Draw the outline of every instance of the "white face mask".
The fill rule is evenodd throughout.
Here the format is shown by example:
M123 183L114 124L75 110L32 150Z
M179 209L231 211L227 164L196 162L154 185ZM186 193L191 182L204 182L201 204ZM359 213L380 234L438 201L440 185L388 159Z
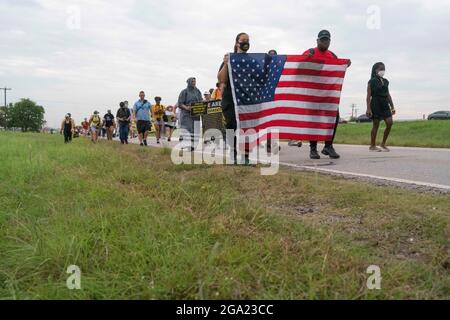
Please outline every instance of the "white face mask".
M378 72L378 76L380 77L384 77L385 73L385 72L386 71L382 70Z

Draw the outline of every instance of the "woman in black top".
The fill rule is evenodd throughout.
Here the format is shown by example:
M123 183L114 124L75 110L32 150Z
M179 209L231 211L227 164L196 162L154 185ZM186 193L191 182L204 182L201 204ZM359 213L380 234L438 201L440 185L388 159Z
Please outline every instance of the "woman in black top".
M393 116L396 112L392 98L389 92L389 81L384 78L385 72L385 65L381 62L377 62L372 69L371 79L368 84L367 95L367 116L373 119L373 127L371 135L371 143L370 150L377 152L387 152L391 151L386 147L387 140L393 125ZM381 120L384 120L386 124L386 129L384 133L383 141L380 149L376 145L376 140L379 127Z
M228 53L224 55L224 59L219 71L218 75L218 79L222 89L223 94L222 97L222 109L225 120L225 126L227 130L237 130L237 123L236 118L235 107L232 94L232 88L230 82L228 70L229 55ZM250 42L249 35L245 33L241 33L237 35L234 48L234 53L245 53L249 50L250 46ZM237 152L236 148L237 140L235 136L234 141L229 143L232 145L233 153L233 159L236 165L237 163ZM247 153L245 159L246 164L250 163L249 162Z

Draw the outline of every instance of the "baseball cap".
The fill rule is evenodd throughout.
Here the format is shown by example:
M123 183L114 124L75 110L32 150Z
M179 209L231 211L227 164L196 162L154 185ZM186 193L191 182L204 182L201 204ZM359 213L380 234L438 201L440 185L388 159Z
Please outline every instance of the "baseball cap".
M331 35L329 31L327 30L324 30L320 31L318 35L318 39L321 39L326 38L331 39Z

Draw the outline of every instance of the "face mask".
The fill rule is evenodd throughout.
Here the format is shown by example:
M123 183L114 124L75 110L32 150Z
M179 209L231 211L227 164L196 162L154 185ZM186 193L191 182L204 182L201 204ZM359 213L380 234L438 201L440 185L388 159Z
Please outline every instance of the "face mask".
M383 70L381 71L379 71L378 74L379 77L384 77L385 73L385 71Z
M240 44L239 42L239 47L242 51L246 52L248 51L250 47L250 43L248 42L241 42Z

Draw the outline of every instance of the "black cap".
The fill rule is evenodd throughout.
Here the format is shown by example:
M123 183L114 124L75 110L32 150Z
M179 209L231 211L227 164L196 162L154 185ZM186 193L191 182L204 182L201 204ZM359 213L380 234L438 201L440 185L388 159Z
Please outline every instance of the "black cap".
M327 30L324 30L320 31L318 35L318 39L321 39L326 38L331 39L331 35L329 31Z

